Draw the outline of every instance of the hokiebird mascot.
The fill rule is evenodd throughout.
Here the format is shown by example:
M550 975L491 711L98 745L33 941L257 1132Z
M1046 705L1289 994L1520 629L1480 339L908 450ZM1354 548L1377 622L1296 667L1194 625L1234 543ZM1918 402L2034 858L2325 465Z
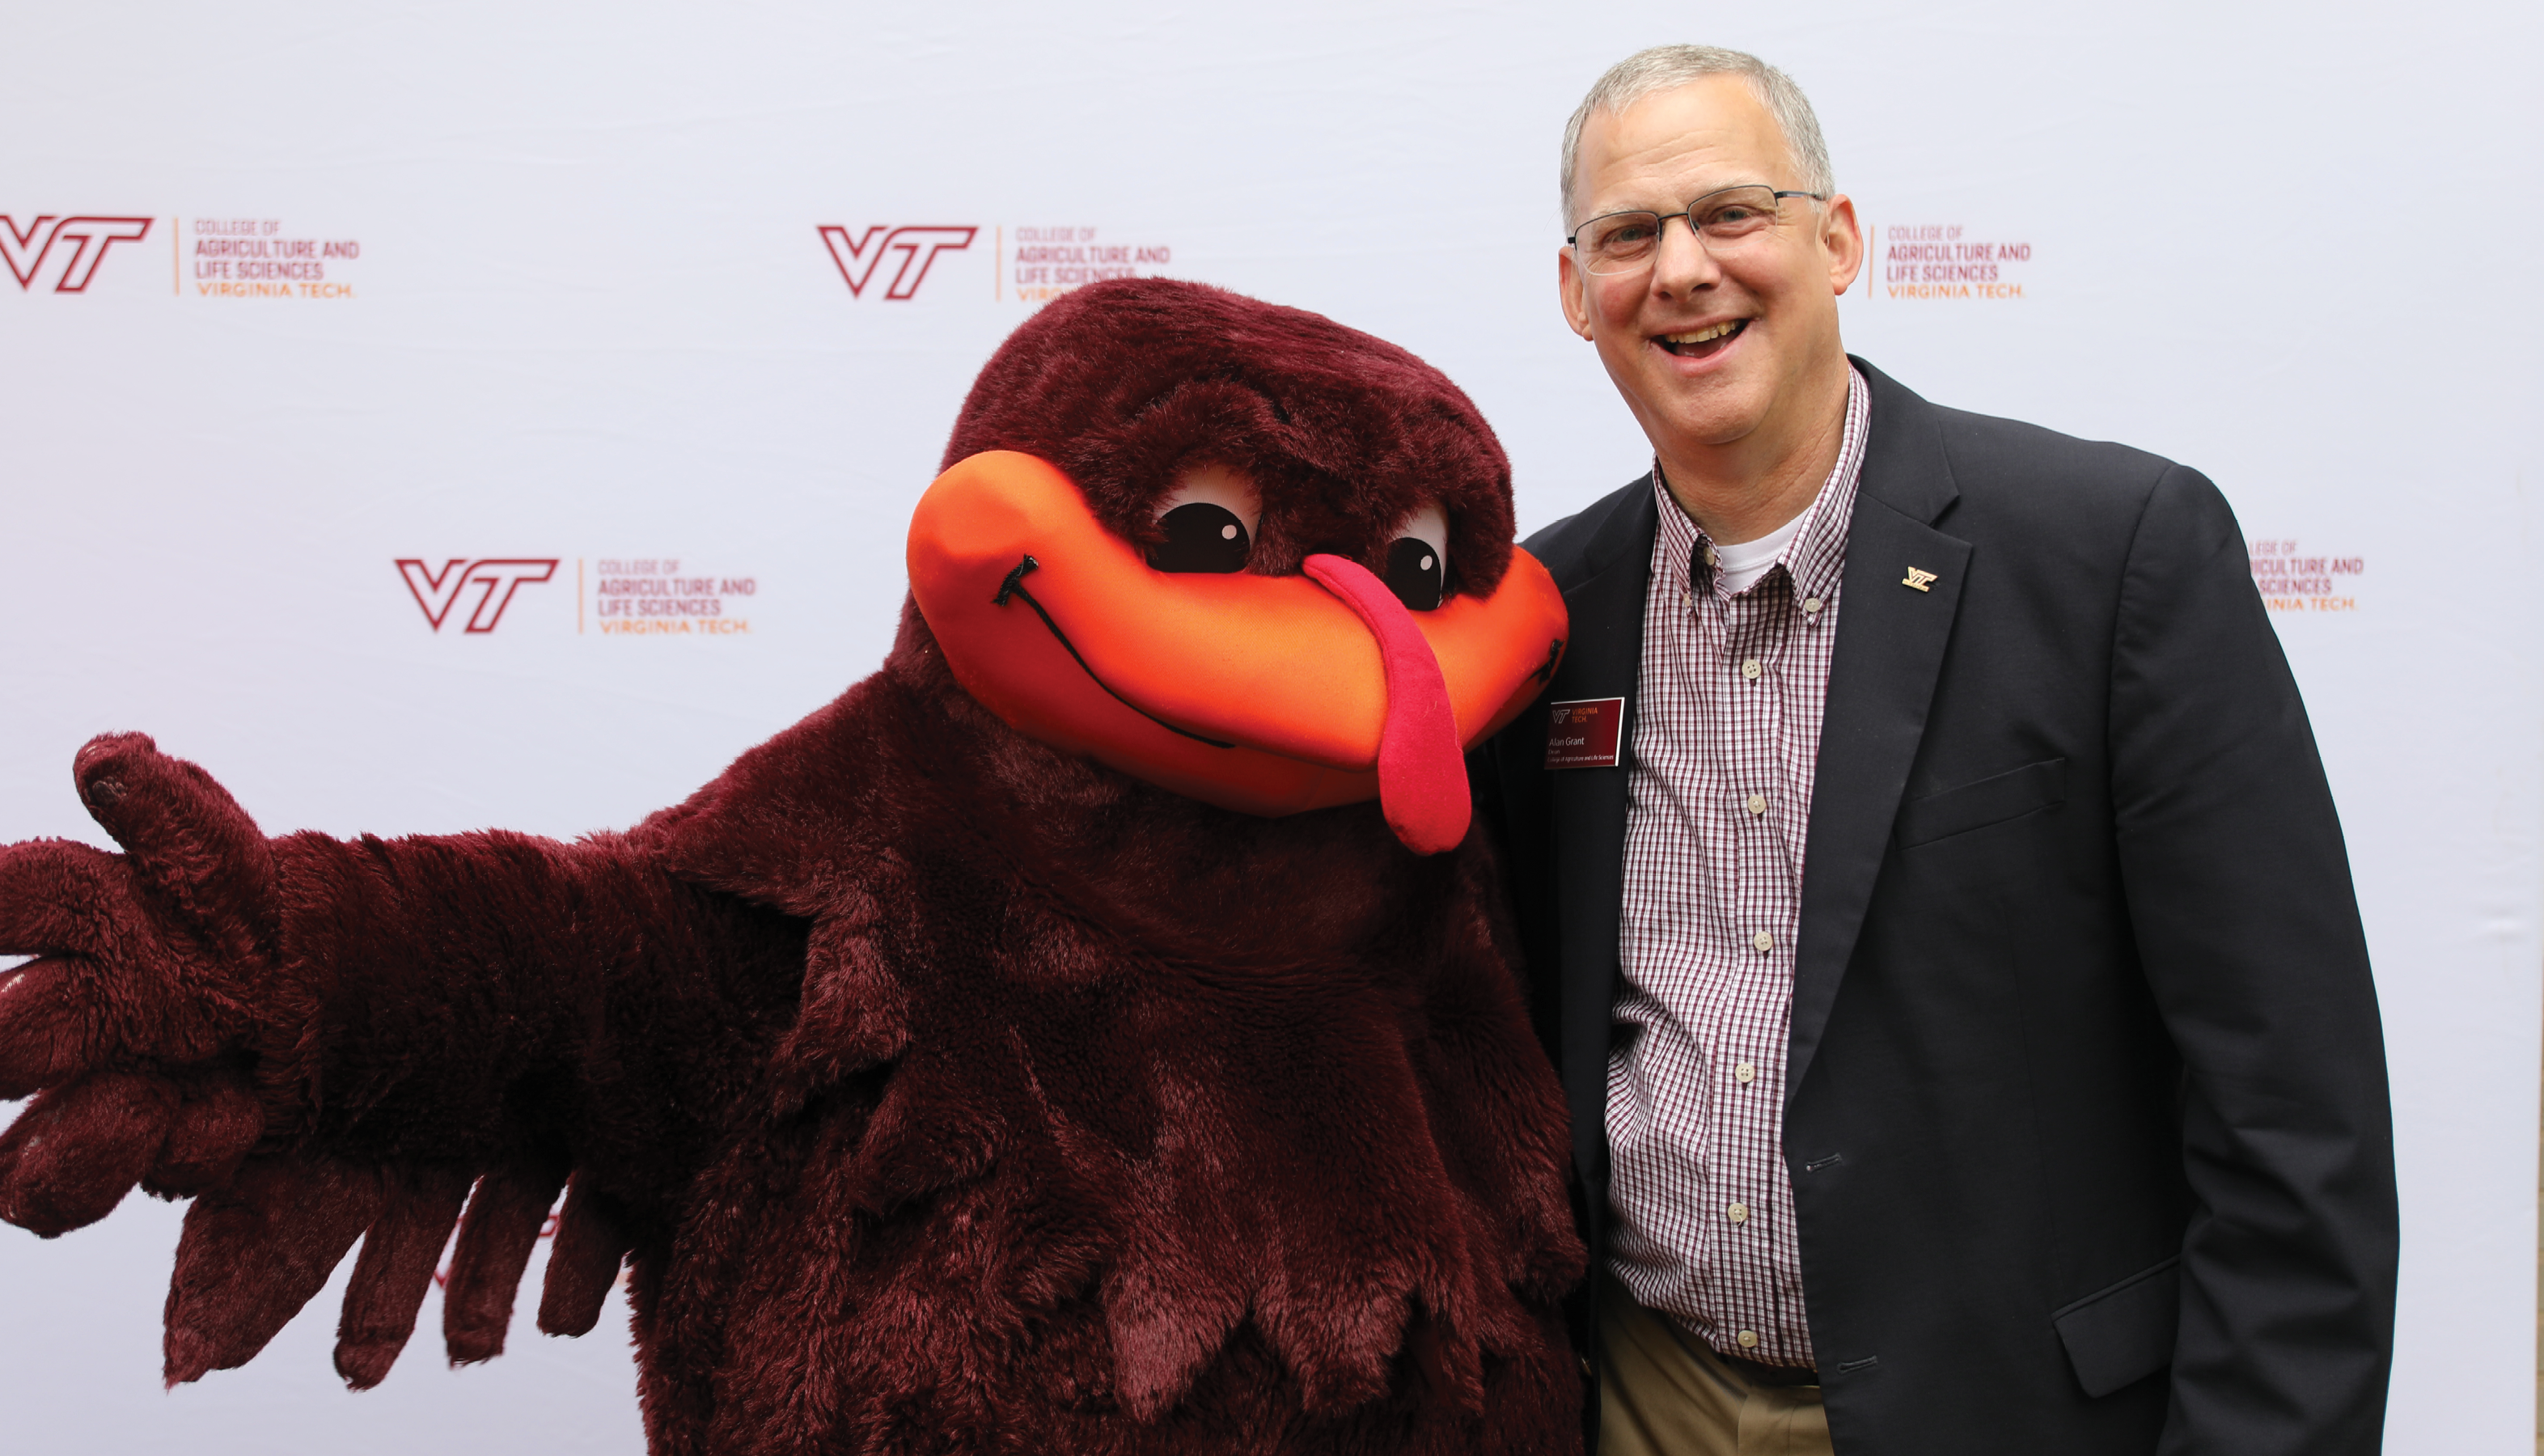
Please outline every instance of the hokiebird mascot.
M539 1327L583 1334L625 1268L646 1424L655 1453L1545 1453L1576 1450L1582 1382L1557 1308L1584 1261L1566 1202L1562 1099L1531 1030L1490 850L1471 830L1463 753L1539 694L1563 647L1564 607L1544 570L1515 547L1507 461L1467 397L1416 358L1320 317L1190 283L1144 280L1091 285L1042 309L984 367L911 527L911 598L883 668L635 829L565 843L497 831L432 838L268 837L209 775L134 733L97 738L76 755L76 790L123 853L53 840L0 848L0 952L36 957L0 980L0 1096L34 1098L0 1144L0 1218L48 1237L101 1219L133 1187L191 1200L165 1312L170 1382L245 1363L318 1291L358 1240L335 1361L356 1388L384 1378L450 1245L443 1333L454 1361L498 1354L530 1252L560 1195Z

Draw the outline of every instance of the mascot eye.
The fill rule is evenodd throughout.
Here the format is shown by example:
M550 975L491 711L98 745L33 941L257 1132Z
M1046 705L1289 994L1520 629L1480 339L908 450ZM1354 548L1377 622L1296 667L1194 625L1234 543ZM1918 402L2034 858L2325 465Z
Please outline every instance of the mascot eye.
M1238 517L1220 505L1195 501L1172 509L1158 520L1167 539L1149 549L1148 560L1156 570L1174 573L1232 573L1244 568L1250 549L1250 536Z
M1384 582L1409 610L1431 610L1439 607L1446 593L1447 567L1447 530L1445 513L1435 504L1415 512L1404 524L1388 549Z
M1223 466L1203 465L1187 471L1161 505L1156 524L1166 539L1148 548L1147 559L1153 569L1173 573L1232 573L1245 568L1260 515L1259 499L1252 485Z

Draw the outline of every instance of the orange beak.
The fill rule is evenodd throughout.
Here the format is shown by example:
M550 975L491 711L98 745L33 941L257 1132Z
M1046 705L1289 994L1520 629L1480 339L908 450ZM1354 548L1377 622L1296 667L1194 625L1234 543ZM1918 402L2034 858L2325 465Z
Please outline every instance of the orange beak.
M1567 632L1563 600L1541 564L1519 551L1491 597L1455 596L1433 611L1407 612L1364 569L1332 557L1312 558L1311 577L1160 573L1097 522L1074 483L1051 462L1013 451L987 451L958 462L933 483L914 512L907 552L913 595L961 687L1019 732L1195 799L1268 817L1382 797L1391 826L1419 853L1451 849L1467 830L1462 752L1511 720L1550 678Z

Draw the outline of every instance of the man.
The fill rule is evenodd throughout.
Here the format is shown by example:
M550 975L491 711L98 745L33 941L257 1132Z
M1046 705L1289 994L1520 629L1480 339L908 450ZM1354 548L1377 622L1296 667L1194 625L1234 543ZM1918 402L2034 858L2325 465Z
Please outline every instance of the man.
M1527 541L1567 595L1573 640L1545 699L1478 754L1473 776L1505 846L1544 1036L1566 1081L1592 1275L1580 1335L1600 1379L1596 1449L1608 1453L2368 1453L2378 1448L2390 1352L2397 1221L2381 1030L2339 827L2307 722L2225 502L2197 472L2134 450L1935 407L1842 350L1836 301L1863 263L1863 241L1806 101L1783 74L1740 52L1672 45L1634 55L1597 83L1566 131L1561 304L1649 437L1655 472Z

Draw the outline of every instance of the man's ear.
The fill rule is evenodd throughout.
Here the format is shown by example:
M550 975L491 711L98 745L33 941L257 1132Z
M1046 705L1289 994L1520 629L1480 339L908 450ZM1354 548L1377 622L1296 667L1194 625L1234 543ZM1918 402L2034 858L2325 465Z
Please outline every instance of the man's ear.
M1570 246L1558 247L1558 283L1560 302L1568 324L1578 337L1586 341L1592 340L1591 319L1586 297L1586 276L1581 272Z
M1865 248L1861 228L1850 197L1838 193L1824 204L1821 243L1829 261L1829 274L1833 294L1845 294L1865 263Z

